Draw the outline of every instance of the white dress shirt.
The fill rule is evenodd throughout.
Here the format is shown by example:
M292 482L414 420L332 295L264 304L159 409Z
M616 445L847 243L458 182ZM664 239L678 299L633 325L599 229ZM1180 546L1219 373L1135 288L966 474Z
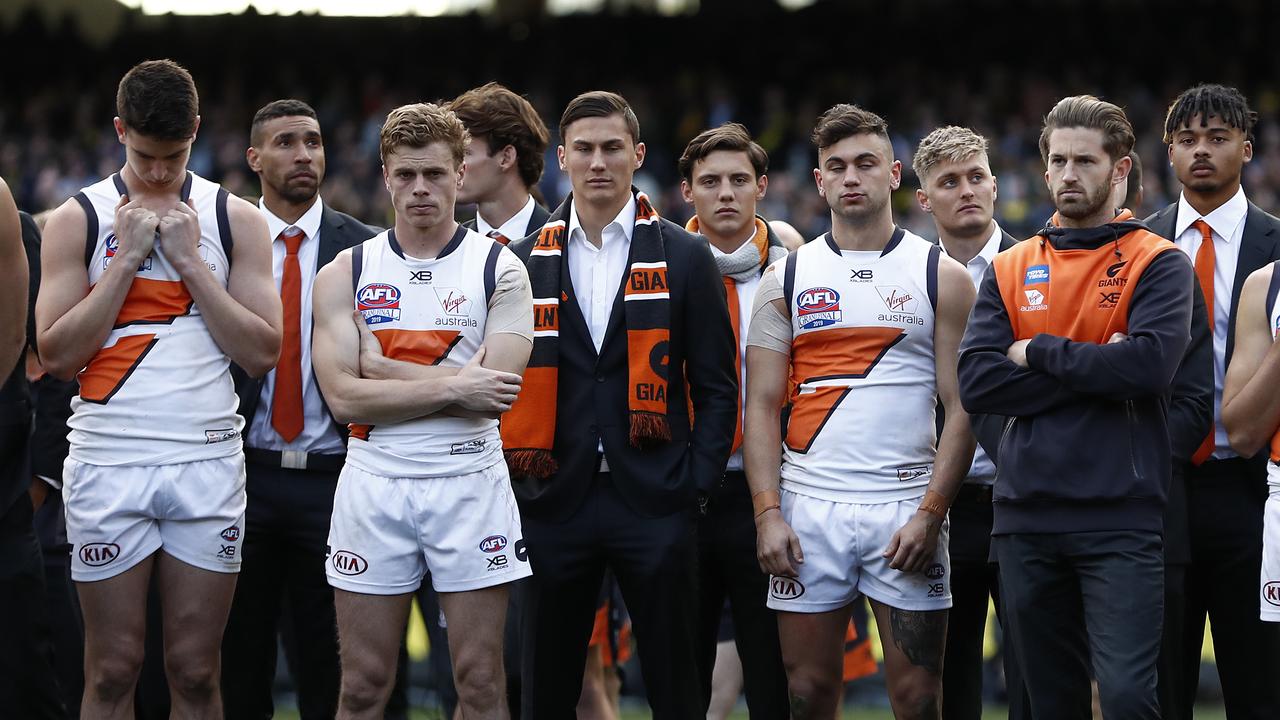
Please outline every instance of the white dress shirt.
M535 204L533 197L529 196L523 208L499 227L495 228L484 219L477 208L476 221L477 231L482 235L488 236L491 231L496 229L511 242L525 237L528 224L534 212Z
M615 299L618 295L627 266L631 241L634 230L636 207L635 199L632 195L619 214L602 230L600 248L589 242L579 220L575 207L570 207L568 264L573 289L598 353L601 349Z
M1221 417L1222 392L1226 368L1225 356L1235 276L1248 206L1245 194L1241 187L1232 198L1205 216L1201 216L1187 201L1184 195L1180 195L1174 231L1177 246L1187 254L1194 263L1202 241L1201 232L1191 225L1201 218L1211 228L1215 254L1213 320L1214 378L1214 394L1215 450L1211 457L1218 458L1235 457L1236 453L1231 449Z
M570 208L569 219L568 263L573 289L586 322L597 353L601 350L615 298L619 292L626 269L635 222L636 202L633 194L615 219L605 226L601 234L601 245L599 249L587 239L573 204ZM602 460L600 472L608 472L608 461ZM598 445L598 451L603 455L604 450L602 440Z
M281 286L286 250L280 234L292 226L300 229L305 236L298 253L301 281L300 314L301 336L301 379L303 390L303 431L291 442L285 442L271 425L271 412L276 373L273 368L264 379L257 409L246 438L246 445L251 448L279 451L293 450L311 453L340 454L345 452L344 445L322 400L314 375L311 358L312 302L311 298L318 261L319 237L323 204L318 196L311 207L293 226L277 217L260 200L259 208L267 222L272 242L273 272L277 293Z
M980 286L983 277L998 253L1003 234L1000 228L996 225L990 238L978 253L965 264L976 289ZM995 465L980 445L976 445L971 467L964 482L981 485L993 485L995 476ZM940 247L950 256L940 239Z

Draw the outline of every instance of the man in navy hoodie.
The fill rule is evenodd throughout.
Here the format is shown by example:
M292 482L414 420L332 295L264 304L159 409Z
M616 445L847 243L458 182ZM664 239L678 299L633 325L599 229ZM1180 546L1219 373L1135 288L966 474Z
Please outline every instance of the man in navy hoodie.
M1159 718L1156 665L1163 612L1162 514L1170 475L1170 443L1166 419L1169 387L1189 341L1193 274L1187 257L1110 203L1111 189L1127 177L1134 135L1122 109L1087 95L1062 99L1047 116L1039 144L1057 214L1040 235L998 255L984 279L960 350L959 377L962 401L969 412L1008 416L1001 438L994 496L993 548L999 565L1010 636L1021 665L1035 718L1090 718L1089 667L1097 674L1103 716L1131 720Z

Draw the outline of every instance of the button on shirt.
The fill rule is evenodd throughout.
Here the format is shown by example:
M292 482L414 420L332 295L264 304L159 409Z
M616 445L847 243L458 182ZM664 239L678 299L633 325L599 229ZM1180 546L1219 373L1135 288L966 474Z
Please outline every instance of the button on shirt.
M1232 198L1205 216L1201 216L1187 201L1184 195L1180 196L1174 230L1177 246L1194 262L1202 241L1202 234L1192 223L1201 219L1211 228L1214 245L1214 306L1213 310L1214 394L1215 450L1211 457L1218 458L1235 457L1236 453L1231 449L1221 417L1222 392L1226 368L1225 352L1230 320L1230 307L1248 203L1242 187Z
M572 286L587 325L597 353L601 350L614 302L620 290L628 259L636 212L636 203L633 194L619 214L602 230L600 248L589 242L579 220L575 205L570 208L568 252L568 264ZM601 468L601 472L607 472L608 466L606 461ZM598 452L604 453L602 440L598 446Z
M256 411L246 438L247 447L277 451L290 450L326 454L343 454L345 450L342 439L325 407L315 380L311 358L312 303L311 297L318 260L319 234L323 208L321 200L317 197L311 208L292 225L277 217L260 200L259 207L267 222L272 242L272 267L276 290L280 290L286 250L280 235L289 228L298 228L306 235L298 252L301 281L300 314L301 376L303 391L303 431L291 442L285 442L271 425L271 412L276 373L272 369L264 379Z
M533 197L529 196L523 208L499 227L491 226L477 211L476 218L476 227L479 234L488 236L491 231L496 230L502 235L512 241L525 237L528 224L534 212L535 204Z
M998 253L1003 234L999 227L995 226L992 234L979 253L967 262L966 267L974 284L975 289L979 287L984 275ZM980 445L975 448L973 460L965 482L980 485L990 485L994 483L995 465ZM939 242L944 252L951 255Z
M614 302L620 290L627 264L635 220L636 207L635 198L631 196L621 212L602 230L600 248L589 242L576 213L576 207L570 207L568 263L573 289L586 322L597 353L601 350Z

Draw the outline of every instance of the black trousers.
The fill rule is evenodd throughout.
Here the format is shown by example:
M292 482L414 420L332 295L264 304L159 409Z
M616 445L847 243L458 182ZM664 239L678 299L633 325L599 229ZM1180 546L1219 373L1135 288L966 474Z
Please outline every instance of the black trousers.
M943 675L943 720L981 720L983 704L983 649L988 608L991 601L995 604L997 617L1004 623L997 564L990 561L991 533L993 518L991 486L964 484L949 510L949 550L953 604L949 612ZM1010 720L1029 720L1030 707L1014 652L1006 635L1003 657Z
M1182 648L1186 647L1185 623L1180 621L1186 615L1186 584L1187 566L1182 564L1165 564L1165 611L1166 619L1158 661L1158 693L1163 720L1192 720L1192 704L1187 698L1194 695L1198 673L1198 662L1195 675L1187 676L1184 666Z
M732 614L735 643L742 663L743 684L751 718L777 718L784 720L790 716L785 669L782 663L776 614L766 607L768 576L761 571L756 554L756 534L750 491L743 472L727 472L723 481L711 496L708 515L698 518L698 568L699 626L697 638L700 680L703 691L703 713L709 705L718 632L726 597Z
M28 495L24 492L0 516L0 715L43 720L68 717L57 682L51 631L45 596L45 572L39 544L32 525L33 510Z
M565 521L555 522L525 516L523 528L533 572L525 604L525 638L522 670L523 716L540 720L573 718L581 691L582 676L598 598L606 567L613 569L634 626L643 678L654 717L658 720L705 718L703 695L696 667L695 634L696 628L695 525L693 508L660 517L644 517L627 505L606 474L599 474L581 506Z
M247 502L242 565L223 642L222 693L227 718L270 718L273 712L272 687L277 665L277 637L283 632L288 664L297 692L301 718L332 718L336 712L340 673L333 592L326 579L327 539L338 472L274 468L248 463L246 484Z
M1264 465L1237 458L1208 461L1188 471L1192 562L1187 573L1186 595L1184 677L1188 678L1185 698L1188 713L1194 700L1206 616L1211 624L1216 661L1222 687L1226 714L1231 720L1280 718L1280 624L1264 622L1259 619L1263 513L1267 492Z
M1161 716L1157 698L1157 663L1163 614L1163 555L1160 535L1154 532L1108 531L1052 534L998 535L992 541L999 567L1008 632L1019 660L1035 720L1087 720L1091 719L1090 662L1097 679L1103 717L1119 720L1158 720Z

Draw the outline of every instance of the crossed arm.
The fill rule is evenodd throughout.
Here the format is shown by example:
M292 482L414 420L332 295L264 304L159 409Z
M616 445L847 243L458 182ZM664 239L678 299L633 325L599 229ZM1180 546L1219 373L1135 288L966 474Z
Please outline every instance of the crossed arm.
M486 336L485 346L461 368L426 366L383 357L379 343L365 325L363 318L353 311L350 287L351 257L348 249L317 273L313 294L314 327L312 350L316 378L335 419L344 423L387 424L439 413L455 415L495 417L512 406L522 382L521 374L527 361L532 342L517 334L501 333ZM530 302L529 317L531 335L532 313ZM368 333L362 344L362 333Z

